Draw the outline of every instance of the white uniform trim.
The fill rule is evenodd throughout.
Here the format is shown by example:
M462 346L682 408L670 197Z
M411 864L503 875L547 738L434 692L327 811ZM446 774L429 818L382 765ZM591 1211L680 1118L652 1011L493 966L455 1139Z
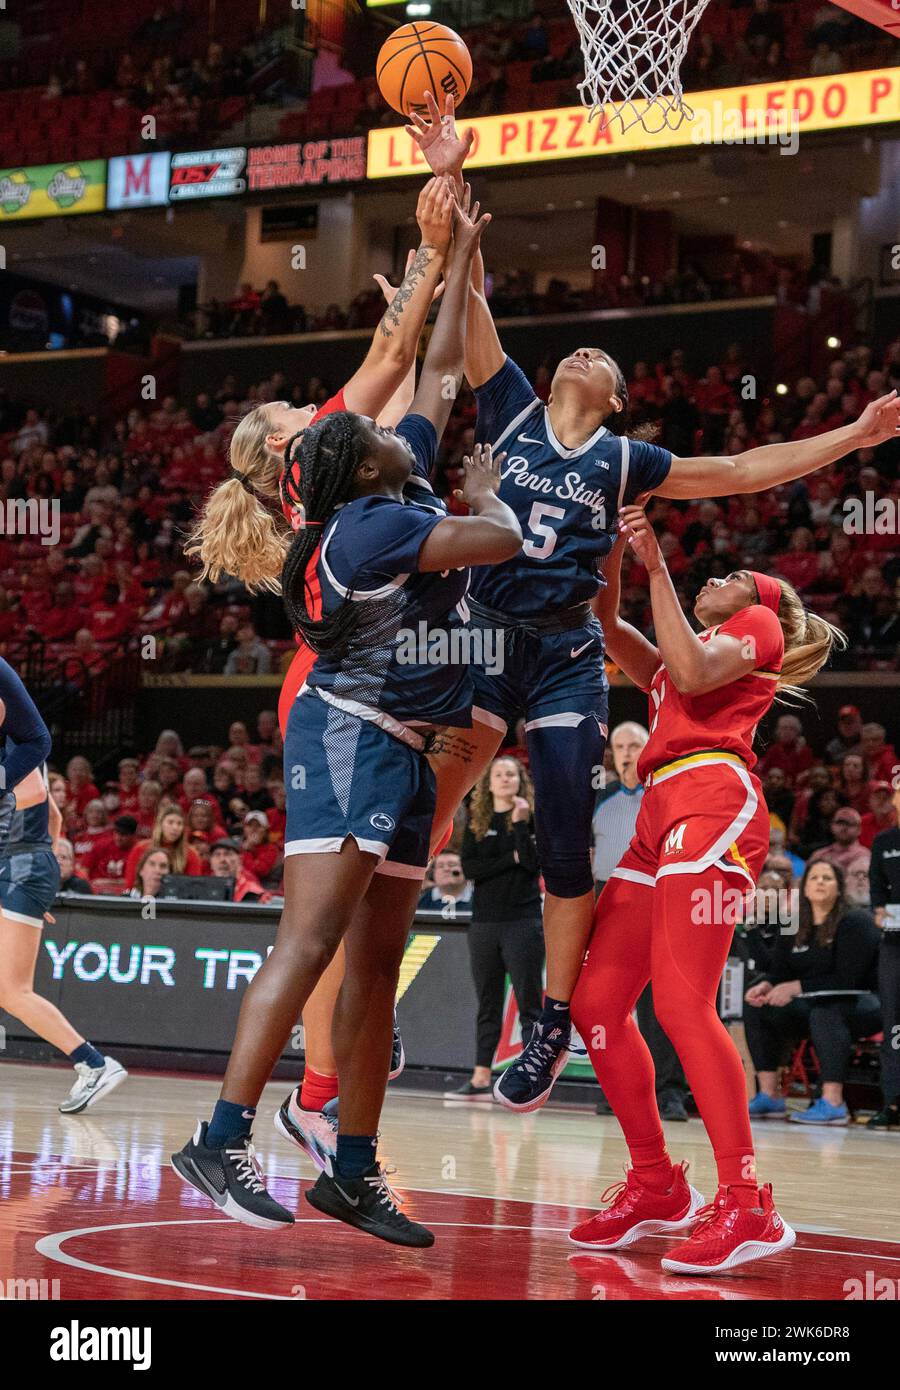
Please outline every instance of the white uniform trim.
M424 737L413 728L396 719L386 712L354 700L341 698L322 688L316 687L312 693L318 695L325 703L338 709L345 713L376 725L386 733L418 752L424 751L425 743ZM308 690L305 683L299 694L303 694Z
M363 601L388 597L393 592L404 585L410 576L408 572L398 575L383 585L371 590L355 590L350 596L352 601ZM334 533L333 528L328 537L323 540L320 550L320 561L328 581L340 596L346 598L349 592L347 588L339 583L327 562L326 556L327 548Z
M555 435L550 419L549 408L544 406L544 423L549 442L559 455L566 459L573 459L579 457L592 447L604 436L608 433L606 427L602 425L583 444L571 449L562 445Z
M521 425L534 410L540 402L536 396L529 405L515 417L492 444L492 449L497 450L502 443L507 440L510 434Z
M422 880L425 874L425 866L416 866L403 864L393 861L384 860L375 868L375 873L380 875Z
M539 728L554 727L577 727L586 719L594 717L575 712L562 712L558 714L539 717L526 723L525 728L526 732ZM608 732L607 726L598 720L598 725L605 738Z
M748 825L758 808L758 797L749 775L743 765L727 758L707 758L700 764L686 764L654 777L654 786L697 766L708 767L718 765L730 768L739 779L744 787L746 795L743 807L735 818L702 858L695 861L682 861L664 865L658 869L656 879L673 874L698 874L715 865Z
M384 858L390 847L386 842L366 840L349 832L342 836L314 838L290 841L285 844L284 857L302 854L325 853L339 853L347 839L354 839L361 851L374 854L380 859Z
M621 509L624 504L625 495L629 473L630 459L630 442L625 435L620 437L621 449L621 457L620 480L618 502L618 507Z
M44 919L32 917L32 916L11 911L0 905L0 919L4 918L10 921L21 923L41 929L44 924Z
M617 878L645 885L651 887L655 887L655 879L653 876L619 866L610 873L610 878Z

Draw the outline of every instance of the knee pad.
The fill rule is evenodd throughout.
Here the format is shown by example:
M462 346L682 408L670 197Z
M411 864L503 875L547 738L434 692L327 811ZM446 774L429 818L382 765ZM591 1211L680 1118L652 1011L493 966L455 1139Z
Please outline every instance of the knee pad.
M526 726L530 766L535 788L535 813L538 856L547 891L560 898L576 898L594 889L591 865L592 818L605 747L605 730L593 715L582 716L575 725L570 714L546 717Z

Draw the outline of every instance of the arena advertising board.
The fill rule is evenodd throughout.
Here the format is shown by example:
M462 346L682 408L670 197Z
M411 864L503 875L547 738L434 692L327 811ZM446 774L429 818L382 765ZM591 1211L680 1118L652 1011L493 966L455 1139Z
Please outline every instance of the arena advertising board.
M140 154L112 157L108 163L107 186L107 209L114 210L162 206L168 203L171 155L167 152L146 152Z
M0 171L0 221L22 220L99 212L104 210L106 191L106 160L74 161L63 164L13 167Z
M784 153L793 152L801 135L900 121L900 67L868 71L712 90L686 94L693 116L677 129L650 134L638 123L623 134L615 123L607 125L600 117L592 121L582 106L481 117L466 123L464 109L460 114L459 125L472 128L476 136L466 167L506 166L693 146L756 144L779 145ZM420 174L428 168L417 145L401 126L371 130L368 139L367 177L372 179Z
M174 202L216 197L236 196L245 192L247 187L246 177L247 151L245 146L173 154L171 160L169 199Z
M313 140L297 143L255 147L248 150L247 175L250 192L276 190L284 188L310 187L363 180L366 176L366 141L363 135L342 138Z

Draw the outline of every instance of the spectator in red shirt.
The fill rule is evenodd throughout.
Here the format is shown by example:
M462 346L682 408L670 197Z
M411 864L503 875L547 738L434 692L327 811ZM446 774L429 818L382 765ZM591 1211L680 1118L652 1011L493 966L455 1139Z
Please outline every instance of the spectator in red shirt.
M776 557L772 566L800 592L809 587L818 577L819 567L813 534L807 527L797 527L791 535L788 552Z
M70 581L61 581L56 587L53 603L41 621L40 633L48 641L72 641L83 620L82 611L76 603L74 587Z
M757 773L762 779L771 767L780 767L784 772L789 786L794 787L799 777L813 766L814 756L802 735L802 726L800 721L795 715L782 715L777 722L775 732L775 741L762 758Z
M182 771L186 770L189 765L180 736L175 730L168 729L162 731L158 737L153 751L158 756L174 759Z
M125 868L125 881L127 890L134 886L137 865L143 851L152 846L164 849L168 853L172 873L196 876L202 874L203 868L200 858L189 846L185 818L179 807L163 803L158 812L150 841L139 841L130 851Z
M114 822L109 836L101 839L95 845L87 862L87 872L95 891L109 893L122 891L125 886L125 866L127 858L137 841L138 821L133 815L121 815Z
M98 643L111 644L116 643L132 631L135 617L134 610L121 600L118 583L112 581L105 586L101 599L93 606L89 622L92 636Z
M267 817L263 811L250 810L244 818L243 829L242 862L244 868L263 883L275 874L281 855L278 846L269 840L269 830Z
M870 850L876 835L897 825L897 813L893 804L893 795L891 783L883 781L873 781L869 787L869 810L863 814L860 832L860 843Z
M162 793L162 789L159 783L151 778L147 778L139 784L138 793L138 805L136 814L138 821L138 834L143 838L150 838L156 818Z
M257 878L241 864L240 846L235 839L225 838L212 843L210 855L210 871L213 876L234 879L233 901L268 902L273 895L264 889Z
M121 814L137 815L139 806L139 776L140 768L138 760L133 758L122 758L118 764L118 780L117 785L119 801L119 810Z
M77 833L73 840L76 871L90 878L89 864L92 853L97 844L109 839L109 818L102 799L96 798L86 804L84 812L84 828Z
M886 781L893 784L900 769L897 754L893 746L886 743L886 731L883 725L873 722L863 724L861 732L863 751L871 779L878 781Z
M837 786L840 800L845 805L851 806L862 816L869 808L869 780L863 755L857 753L846 753L841 760Z
M217 810L217 804L209 788L205 771L198 767L190 767L184 774L182 781L182 794L180 803L186 815L197 801L206 801Z
M156 779L160 784L163 796L171 798L174 802L179 802L183 795L183 786L179 762L173 757L165 756L158 760L156 772Z
M286 790L282 779L272 778L266 785L273 804L266 814L271 836L279 843L283 843L286 826Z
M227 831L224 825L220 822L218 804L206 797L195 800L187 811L187 820L188 828L192 835L197 834L204 836L207 846L217 839L222 838L227 838Z
M91 765L85 757L77 755L69 760L66 771L68 790L68 799L78 816L83 816L85 808L90 801L99 799L100 793L93 780Z

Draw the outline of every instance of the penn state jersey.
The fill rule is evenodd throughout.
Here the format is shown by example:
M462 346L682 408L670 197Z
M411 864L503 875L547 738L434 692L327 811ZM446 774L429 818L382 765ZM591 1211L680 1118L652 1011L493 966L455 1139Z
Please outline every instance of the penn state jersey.
M45 844L50 848L52 840L49 830L49 819L48 800L23 810L14 810L10 818L8 831L0 843L0 854L14 854L17 845L26 844ZM47 782L46 764L41 769L45 786Z
M475 391L477 403L476 439L508 454L501 466L500 498L516 513L524 538L520 554L501 564L472 570L472 598L513 617L528 617L591 600L603 584L597 573L598 562L611 550L617 529L617 510L643 492L656 488L667 477L673 457L669 451L648 443L614 435L602 426L579 447L568 449L555 437L547 408L538 398L521 369L508 356L499 371Z
M320 654L307 680L308 689L320 689L342 700L380 709L401 721L468 726L471 716L472 690L467 641L468 613L465 602L470 570L425 573L417 572L418 553L429 534L446 516L446 507L431 491L427 480L437 452L437 435L431 422L418 415L407 415L396 428L412 450L415 463L401 503L379 495L358 498L342 506L324 528L317 567L324 614L332 613L346 597L360 605L360 622L341 655Z

